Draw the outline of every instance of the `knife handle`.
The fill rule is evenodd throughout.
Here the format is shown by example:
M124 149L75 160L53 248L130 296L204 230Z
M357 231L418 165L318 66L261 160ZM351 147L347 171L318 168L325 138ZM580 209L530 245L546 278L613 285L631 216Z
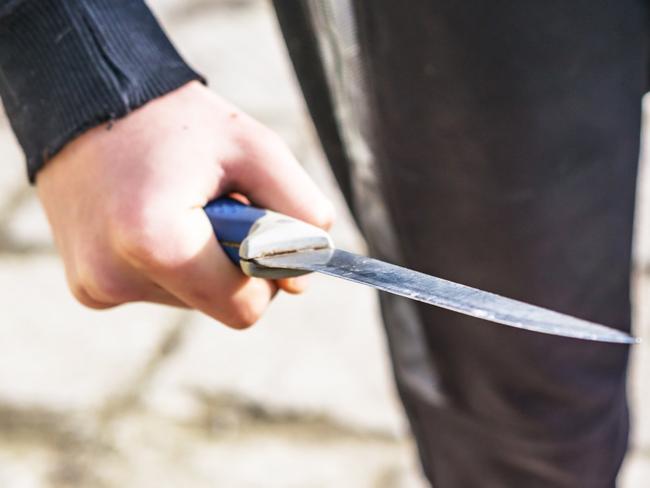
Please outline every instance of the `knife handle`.
M255 263L255 259L260 257L293 252L310 249L333 248L332 240L326 231L296 219L271 211L247 205L228 197L221 197L208 203L204 208L218 241L232 262L240 267L246 275L271 279L278 279L303 275L304 271L263 267Z
M223 197L211 201L203 208L209 219L216 237L229 258L234 264L239 265L240 261L239 249L241 244L248 235L255 222L262 218L267 213L262 209L247 205L231 198Z

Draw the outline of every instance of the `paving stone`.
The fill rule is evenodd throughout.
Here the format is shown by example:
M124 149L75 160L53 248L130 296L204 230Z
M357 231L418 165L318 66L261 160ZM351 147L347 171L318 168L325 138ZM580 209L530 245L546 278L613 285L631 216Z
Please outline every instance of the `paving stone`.
M631 442L633 449L650 449L650 419L648 407L650 400L650 383L648 379L650 375L650 309L647 299L650 288L650 282L647 275L637 278L635 294L637 298L636 302L635 325L635 333L644 340L632 349L629 383L629 394L631 405L631 419L632 423Z
M67 290L60 261L54 256L31 256L27 258L0 258L0 308L2 315L0 326L0 402L44 407L55 410L98 408L108 397L126 386L156 348L162 336L179 316L179 311L161 306L137 304L102 312L92 311L77 304Z
M642 453L637 451L633 451L627 457L621 473L619 476L618 481L620 488L644 488L648 486L650 478L650 457L646 451Z
M3 229L5 244L10 244L12 248L6 249L1 249L5 252L54 252L54 245L48 222L42 207L33 189L28 189L26 197L22 203L15 208L11 215L6 217L6 223Z
M198 436L184 430L174 432L175 444L169 443L166 437L170 432L164 424L152 425L152 416L123 424L123 444L117 444L130 462L126 470L111 469L111 486L164 487L190 486L197 488L214 486L217 479L219 487L285 488L353 486L363 488L424 488L408 455L409 446L403 443L357 440L348 437L324 439L317 433L297 432L290 427L252 433L241 432L230 437L208 436L201 432ZM166 466L164 473L160 472L160 466Z
M631 404L632 424L631 442L634 449L650 449L650 419L648 406L650 402L650 349L650 303L648 299L650 291L650 168L648 164L650 160L650 105L646 97L644 106L643 143L637 194L637 207L635 229L633 296L633 302L635 311L634 326L635 334L643 339L642 343L632 348L629 388Z
M0 451L0 486L15 488L40 488L43 486L42 481L45 476L43 468L45 464L42 453L37 452L23 453L19 455L6 453Z
M224 10L205 2L202 9L193 10L194 14L180 19L167 18L162 11L162 20L173 34L173 39L188 61L207 78L211 87L218 93L267 124L294 127L297 114L301 113L303 105L283 46L280 41L278 30L269 2L256 2L245 3L243 7Z
M182 350L163 367L147 397L151 407L175 416L192 415L198 405L190 399L199 392L231 392L271 406L293 407L301 411L322 412L357 427L385 431L398 435L404 432L404 422L395 398L374 298L368 289L325 277L313 276L311 289L302 297L280 295L260 323L247 331L232 331L204 317L196 316Z
M634 261L638 269L650 265L650 166L647 161L650 161L650 98L645 97L644 104L642 134L642 142L639 173L639 182L637 190L637 206L635 219L635 234Z
M45 446L19 452L0 443L0 481L11 483L3 486L20 487L95 488L100 487L175 488L181 486L198 488L218 486L228 488L287 488L352 486L362 488L424 488L418 469L413 463L412 445L406 440L397 441L379 436L363 437L340 428L334 432L325 424L284 421L280 418L263 418L227 431L207 431L199 425L178 425L151 414L136 411L117 419L102 437L104 447L93 452L79 445L69 446L64 450Z

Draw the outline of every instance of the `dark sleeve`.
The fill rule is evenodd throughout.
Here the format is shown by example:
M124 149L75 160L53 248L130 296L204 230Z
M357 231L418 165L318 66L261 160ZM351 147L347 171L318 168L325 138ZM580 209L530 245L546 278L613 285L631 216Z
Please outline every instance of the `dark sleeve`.
M150 100L175 89L190 81L202 78L187 65L176 51L143 1L138 0L0 0L0 95L12 127L26 155L29 178L33 182L37 171L70 140L87 129L112 119L121 117Z

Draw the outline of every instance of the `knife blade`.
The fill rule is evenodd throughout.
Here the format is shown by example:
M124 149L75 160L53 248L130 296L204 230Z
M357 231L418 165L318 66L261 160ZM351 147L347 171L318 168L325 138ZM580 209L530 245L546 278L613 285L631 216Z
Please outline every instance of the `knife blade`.
M220 198L209 203L205 208L218 240L230 258L248 275L276 279L300 275L309 272L317 272L373 287L377 289L495 323L536 332L586 340L626 344L635 344L639 340L622 331L540 307L364 256L337 249L326 232L303 222L277 213L245 205L230 198Z

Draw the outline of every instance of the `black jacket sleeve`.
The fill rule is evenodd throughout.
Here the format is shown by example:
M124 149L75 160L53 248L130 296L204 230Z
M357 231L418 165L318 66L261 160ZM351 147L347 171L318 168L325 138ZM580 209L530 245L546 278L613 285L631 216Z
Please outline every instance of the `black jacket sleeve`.
M175 89L190 81L202 78L187 65L176 51L143 1L135 0L0 0L0 96L14 131L26 155L29 178L33 183L37 170L70 140L89 128L122 116L152 99Z

